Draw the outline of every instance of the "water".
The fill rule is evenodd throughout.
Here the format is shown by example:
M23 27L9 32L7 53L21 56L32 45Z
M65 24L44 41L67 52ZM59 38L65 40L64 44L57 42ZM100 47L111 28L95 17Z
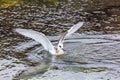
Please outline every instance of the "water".
M119 32L120 10L120 1L116 0L117 1L109 0L91 0L93 1L87 0L78 0L80 1L70 0L61 1L55 0L48 0L43 1L35 0L34 2L30 0L27 0L20 3L15 6L1 9L0 10L0 52L1 65L0 70L0 79L7 80L11 80L17 76L21 75L25 76L24 74L22 74L24 70L26 71L26 78L28 75L32 75L34 77L38 76L41 77L44 71L47 75L47 71L50 67L52 64L52 66L56 66L57 70L68 71L68 73L66 72L62 74L66 74L71 75L71 71L76 73L76 71L82 75L85 75L84 72L88 72L91 73L87 75L97 75L99 71L103 78L102 80L108 79L115 80L119 79L119 72L120 68L119 61L120 63L119 47L120 39ZM75 34L73 35L69 38L65 40L64 49L65 47L65 55L60 57L60 56L55 59L55 62L51 62L52 57L48 52L44 51L40 44L28 38L26 38L18 34L13 31L14 28L28 28L45 33L55 46L59 37L59 35L66 31L67 30L73 25L80 21L85 21L86 23L78 32L82 34ZM28 73L26 70L29 68L31 69ZM97 79L100 76L96 77L92 78L97 80ZM109 76L105 77L106 73ZM37 71L34 69L38 69ZM91 80L93 79L89 77ZM109 77L112 76L112 78Z

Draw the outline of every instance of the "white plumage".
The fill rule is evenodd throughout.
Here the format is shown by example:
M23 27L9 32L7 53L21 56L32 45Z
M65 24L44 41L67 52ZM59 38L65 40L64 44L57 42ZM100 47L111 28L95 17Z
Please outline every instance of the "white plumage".
M55 48L52 44L44 34L40 32L34 31L30 29L21 29L19 28L15 29L15 31L27 37L29 37L40 43L41 43L42 47L43 46L45 50L49 52L53 55L59 55L64 54L63 47L63 43L66 36L68 36L78 30L84 23L85 22L80 22L76 24L71 27L68 31L63 34L59 40L58 44Z

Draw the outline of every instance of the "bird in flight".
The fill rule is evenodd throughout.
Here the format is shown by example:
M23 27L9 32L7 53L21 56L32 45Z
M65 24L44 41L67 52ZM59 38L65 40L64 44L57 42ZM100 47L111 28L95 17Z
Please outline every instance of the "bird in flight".
M63 36L62 34L58 42L58 45L57 46L53 46L53 44L51 42L43 33L39 32L29 29L23 29L19 28L13 29L20 34L33 39L41 44L44 48L44 49L53 55L60 55L64 54L63 45L65 37L69 36L70 35L76 31L81 27L83 27L81 26L85 23L83 22L78 22L78 23L72 26L69 30L64 33L63 32Z

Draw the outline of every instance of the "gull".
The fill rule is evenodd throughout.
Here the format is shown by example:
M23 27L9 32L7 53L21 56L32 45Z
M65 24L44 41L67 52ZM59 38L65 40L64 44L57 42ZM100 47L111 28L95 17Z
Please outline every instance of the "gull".
M64 39L76 31L81 27L83 26L84 22L78 22L78 23L72 26L69 30L64 33L63 32L63 36L62 34L58 42L57 46L53 46L53 44L51 42L43 33L39 32L29 29L23 29L19 28L13 29L20 34L33 39L41 44L44 48L44 49L53 55L60 55L64 54L63 46L64 40Z

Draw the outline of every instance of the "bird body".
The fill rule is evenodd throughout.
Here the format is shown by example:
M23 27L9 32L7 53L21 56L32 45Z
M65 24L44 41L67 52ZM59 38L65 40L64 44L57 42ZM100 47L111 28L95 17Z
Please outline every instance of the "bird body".
M40 43L41 43L41 44L44 48L45 50L49 52L53 55L60 55L64 54L63 47L64 40L66 36L68 36L78 30L84 23L85 22L80 22L74 25L66 32L61 36L58 42L58 45L57 46L53 46L51 42L49 40L43 33L31 30L32 29L23 29L19 28L13 29L20 34L25 35L23 36L29 37Z

